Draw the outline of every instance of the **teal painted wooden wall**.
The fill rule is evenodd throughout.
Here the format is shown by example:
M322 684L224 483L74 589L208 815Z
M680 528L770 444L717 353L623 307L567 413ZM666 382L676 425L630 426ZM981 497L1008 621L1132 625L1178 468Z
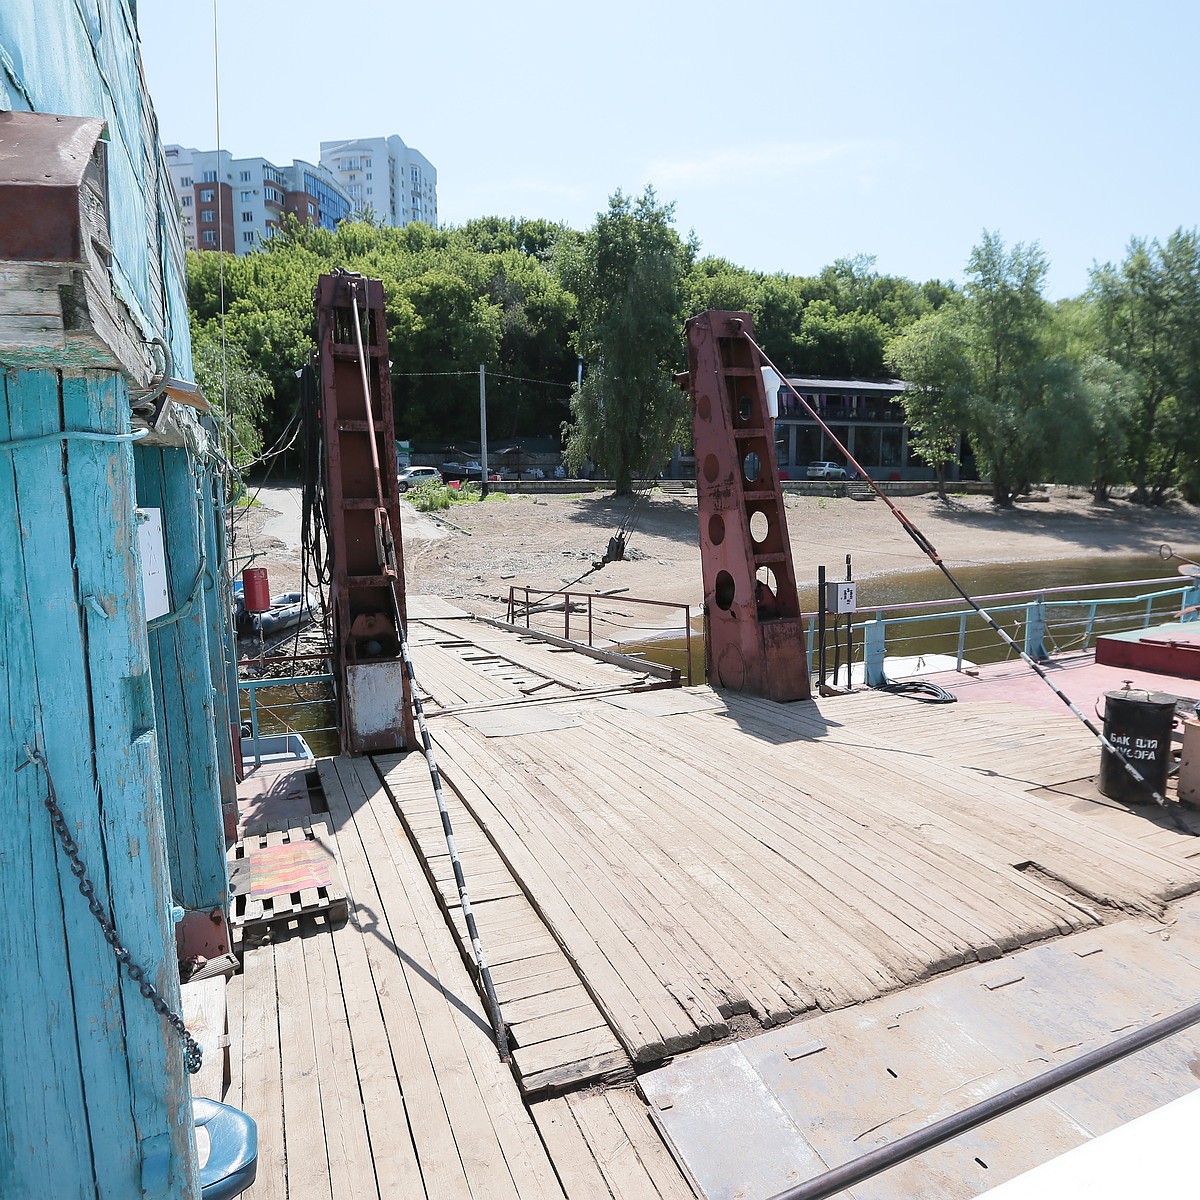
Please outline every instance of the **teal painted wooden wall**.
M64 440L15 448L7 443L62 430L129 435L129 397L119 376L5 370L0 364L0 649L6 673L0 688L0 874L6 889L0 924L0 1193L4 1200L131 1200L136 1197L195 1200L198 1190L187 1081L177 1037L118 968L56 844L44 804L49 784L41 765L25 763L27 743L44 753L71 830L130 951L173 1007L180 1000L170 908L173 898L208 909L224 901L226 889L219 799L232 788L232 753L221 754L213 714L230 689L228 670L217 672L227 636L211 552L217 518L207 469L183 451L149 451L125 441ZM162 336L172 348L175 376L191 378L182 242L153 112L141 78L134 7L128 0L0 0L0 107L105 118L109 131L108 166L113 280L146 340ZM212 576L190 616L149 635L142 605L133 508L139 486L165 510L175 603L187 600L204 548Z
M41 766L27 763L27 745L43 752L66 820L125 944L171 1005L179 1004L152 685L136 551L133 445L128 441L65 440L32 446L0 447L0 639L7 672L0 697L0 875L6 887L0 931L0 1174L5 1200L157 1196L183 1199L197 1194L186 1082L178 1038L121 972L56 842L45 804L49 782ZM0 445L70 428L127 436L129 407L123 382L116 376L64 378L52 372L5 371L0 376Z
M149 641L173 897L185 908L209 910L227 905L228 891L225 849L220 812L221 788L217 730L228 724L224 709L219 712L210 654L209 597L220 574L220 563L209 558L206 514L211 495L206 468L183 449L135 448L138 505L161 510L172 610L192 606L187 614L150 632Z

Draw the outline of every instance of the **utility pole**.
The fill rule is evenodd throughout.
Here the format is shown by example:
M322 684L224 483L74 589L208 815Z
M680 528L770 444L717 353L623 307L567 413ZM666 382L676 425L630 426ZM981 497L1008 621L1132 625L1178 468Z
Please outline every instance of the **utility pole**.
M482 470L481 475L481 494L484 499L489 495L489 477L487 446L486 382L486 372L485 365L481 363L479 369L480 419L481 443L480 462Z

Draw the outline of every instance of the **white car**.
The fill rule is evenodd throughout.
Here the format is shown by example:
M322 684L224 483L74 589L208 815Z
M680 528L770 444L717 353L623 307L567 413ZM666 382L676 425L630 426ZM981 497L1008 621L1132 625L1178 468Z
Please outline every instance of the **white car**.
M832 462L823 461L809 464L806 470L806 478L811 479L836 479L843 480L847 478L847 473L844 467Z
M422 483L433 481L439 483L443 482L442 474L436 467L428 466L411 466L398 471L398 488L401 493L406 492L409 488Z

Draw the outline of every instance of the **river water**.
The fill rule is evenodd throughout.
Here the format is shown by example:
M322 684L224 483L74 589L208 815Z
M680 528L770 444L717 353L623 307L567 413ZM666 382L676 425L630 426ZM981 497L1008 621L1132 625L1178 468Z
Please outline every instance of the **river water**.
M1131 586L1099 594L1114 598L1186 585L1187 580L1177 573L1178 562L1168 562L1156 555L1107 555L1073 559L952 567L955 577L972 596L1143 580L1169 580L1156 587ZM858 583L856 624L869 618L876 607L947 599L958 595L940 570L931 569L871 577ZM961 632L958 617L944 617L898 627L888 638L888 655L957 654ZM964 656L977 663L1001 661L1013 654L974 616L967 622ZM1051 651L1081 648L1088 614L1052 611L1049 641ZM620 650L683 669L686 660L683 638L674 637L624 644ZM1138 622L1142 605L1102 605L1093 632L1128 627ZM704 680L703 620L698 614L694 619L693 646L693 683ZM1025 601L1013 601L1022 611L996 614L1002 625L1019 642L1023 639ZM815 612L819 603L815 581L800 589L801 608L807 615ZM1170 621L1177 603L1163 599L1154 607L1155 621ZM844 577L844 564L828 567L827 578L832 581ZM1198 548L1178 548L1178 554L1197 559ZM854 661L862 658L861 635L856 633ZM827 663L832 664L832 648L827 651ZM828 636L832 639L832 616Z

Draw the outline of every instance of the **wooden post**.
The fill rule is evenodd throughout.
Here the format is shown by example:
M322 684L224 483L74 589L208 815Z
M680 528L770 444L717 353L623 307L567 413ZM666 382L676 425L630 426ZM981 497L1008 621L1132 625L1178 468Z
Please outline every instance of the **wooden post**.
M229 732L230 723L239 721L238 699L235 667L231 685L230 668L236 661L228 598L230 585L227 576L223 522L220 503L222 484L219 473L210 465L201 469L199 516L202 522L207 576L203 586L203 617L208 633L209 667L214 693L214 721L221 804L236 803L236 782L233 759L233 745Z
M0 627L8 684L0 693L0 861L4 866L7 902L0 911L0 954L8 965L4 1010L21 1018L0 1023L0 1176L15 1195L93 1198L120 1195L183 1198L199 1194L188 1097L178 1039L123 973L77 885L46 812L47 772L27 760L26 745L44 754L57 799L102 904L111 912L124 944L171 1006L179 1003L162 811L133 504L133 453L129 442L66 440L0 451ZM72 429L128 436L128 396L119 376L100 372L64 379L56 371L7 371L0 375L0 444Z
M138 503L161 510L173 615L185 607L199 580L200 598L189 613L150 632L149 641L159 737L159 755L173 896L186 909L209 910L228 906L228 883L220 799L214 696L205 613L203 573L211 569L204 553L195 475L187 451L169 448L135 449ZM222 713L222 737L226 720Z

